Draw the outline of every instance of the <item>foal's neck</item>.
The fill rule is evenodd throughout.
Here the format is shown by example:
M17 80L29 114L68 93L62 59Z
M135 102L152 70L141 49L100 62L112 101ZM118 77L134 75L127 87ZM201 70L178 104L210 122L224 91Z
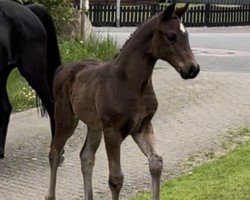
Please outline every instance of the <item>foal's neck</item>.
M151 56L150 50L153 34L153 30L154 24L155 19L152 19L141 25L127 42L118 56L115 65L119 76L124 78L133 84L139 86L151 78L154 66L157 60Z

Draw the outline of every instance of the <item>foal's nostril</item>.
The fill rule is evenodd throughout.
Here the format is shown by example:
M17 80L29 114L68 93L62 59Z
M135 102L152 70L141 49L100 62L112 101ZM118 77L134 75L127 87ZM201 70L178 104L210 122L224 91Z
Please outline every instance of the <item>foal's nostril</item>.
M192 65L189 70L189 74L190 78L192 78L196 77L200 70L199 65Z
M180 73L183 79L190 79L195 78L198 74L200 70L200 68L198 64L196 65L192 65L187 69L189 70L182 71L181 69Z
M192 65L189 70L189 75L193 75L195 73L196 69L197 68L193 65Z

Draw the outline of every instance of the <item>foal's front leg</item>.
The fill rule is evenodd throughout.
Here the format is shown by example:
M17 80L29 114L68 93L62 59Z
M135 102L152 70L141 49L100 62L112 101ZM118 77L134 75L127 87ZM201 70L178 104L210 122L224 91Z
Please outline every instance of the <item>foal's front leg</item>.
M82 168L81 167L84 180L84 184L85 198L87 200L93 200L92 180L93 169L95 162L95 154L100 144L102 136L102 132L98 130L92 128L88 126L88 128L87 137L84 145L81 151L80 156Z
M151 121L148 125L144 126L142 132L132 135L135 141L138 145L142 152L148 157L149 165L149 169L151 174L152 180L152 199L155 200L159 200L160 198L160 179L162 171L163 165L163 161L161 156L159 156L155 149L155 142L152 124L151 125Z
M120 157L120 147L123 140L120 133L119 132L112 129L113 130L104 130L104 134L106 149L108 158L109 166L109 173L110 171L109 178L109 185L111 192L112 196L112 200L119 200L119 195L123 185L123 173L121 168Z

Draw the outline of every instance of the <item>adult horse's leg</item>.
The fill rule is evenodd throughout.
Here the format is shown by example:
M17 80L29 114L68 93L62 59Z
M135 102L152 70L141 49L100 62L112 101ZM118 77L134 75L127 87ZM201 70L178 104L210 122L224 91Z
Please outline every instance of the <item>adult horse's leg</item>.
M12 107L9 101L9 100L6 88L7 82L8 77L10 72L11 72L12 68L11 66L7 66L7 53L5 48L0 44L0 159L3 158L4 158L4 153L6 138L8 125L9 123L9 118L11 113Z
M52 138L53 138L55 131L54 109L54 106L52 89L49 85L47 79L47 71L46 48L46 44L34 44L30 46L30 49L24 50L23 49L25 55L23 56L22 60L18 66L20 72L22 76L26 79L30 86L34 89L41 100L42 104L45 108L49 116L51 129Z
M60 156L62 152L64 146L67 140L73 133L79 121L75 118L69 103L68 100L58 97L58 103L57 101L55 105L55 109L56 129L55 136L52 141L51 146L49 157L50 167L50 183L48 193L45 199L48 200L54 200L55 198L56 182L57 170L60 163Z
M25 52L30 55L28 56L24 56L22 61L19 65L18 67L22 75L27 81L31 87L35 90L37 95L38 95L42 102L42 104L45 108L49 116L51 132L52 136L52 141L55 134L55 129L54 108L54 101L52 89L49 85L47 78L47 68L46 51L45 44L35 44L33 45L33 49L34 50L30 49L30 52ZM63 150L61 155L60 162L61 163L63 162L64 158L64 150Z
M11 113L12 107L9 101L9 100L6 88L7 83L7 79L9 74L11 70L6 70L1 72L0 73L0 159L3 158L4 158L4 153L6 138L8 125L9 123L9 118ZM0 66L1 68L1 64Z
M108 158L109 166L109 185L111 192L112 196L112 200L118 200L119 198L119 194L122 188L123 184L123 178L124 176L121 168L120 157L120 147L123 140L121 135L118 131L110 130L104 130L104 132L105 144Z
M162 157L158 155L158 154L155 149L155 142L152 124L150 122L148 125L143 128L142 132L132 135L134 140L138 145L142 152L147 156L149 163L149 169L151 174L152 180L152 199L155 200L159 200L160 198L160 179L162 171L163 165Z
M84 187L85 199L88 200L93 200L92 180L93 169L95 162L95 154L100 144L102 136L102 132L98 130L92 128L88 126L88 128L87 137L84 145L81 151L80 156L82 168L81 167L84 180Z

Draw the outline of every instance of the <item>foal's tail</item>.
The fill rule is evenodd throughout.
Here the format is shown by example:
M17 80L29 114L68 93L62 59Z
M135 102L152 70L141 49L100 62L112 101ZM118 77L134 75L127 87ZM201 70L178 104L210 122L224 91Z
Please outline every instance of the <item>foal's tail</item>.
M61 65L61 61L59 49L57 39L56 32L52 18L45 8L39 5L35 4L30 4L32 5L28 5L29 9L39 18L43 25L46 31L47 37L47 79L50 90L50 95L54 94L53 93L53 81L55 72L60 65ZM41 114L44 115L46 111L44 107L42 105ZM40 103L38 103L37 106L40 106Z

